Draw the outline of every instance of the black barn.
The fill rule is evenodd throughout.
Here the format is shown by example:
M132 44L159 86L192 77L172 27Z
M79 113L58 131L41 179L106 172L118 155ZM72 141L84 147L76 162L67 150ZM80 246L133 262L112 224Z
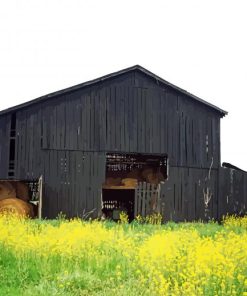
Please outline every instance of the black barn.
M247 174L235 167L221 167L220 134L220 120L228 113L223 110L177 87L137 65L103 77L50 94L0 112L0 179L9 179L29 181L36 181L42 174L44 181L42 217L55 218L61 211L69 217L80 216L90 213L94 217L105 215L116 220L120 210L126 210L131 218L138 214L145 215L155 212L161 212L165 220L181 221L213 218L220 219L223 214L230 213L245 214L247 204Z

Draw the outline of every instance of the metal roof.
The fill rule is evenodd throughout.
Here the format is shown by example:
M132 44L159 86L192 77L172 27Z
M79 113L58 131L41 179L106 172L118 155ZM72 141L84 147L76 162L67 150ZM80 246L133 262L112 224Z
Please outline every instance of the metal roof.
M51 93L29 101L9 108L4 110L0 111L0 115L2 115L14 111L24 108L29 106L58 96L59 95L74 91L85 87L90 86L109 79L114 78L120 75L133 71L139 71L145 74L160 83L170 87L175 90L199 102L204 104L211 108L220 113L222 117L229 113L212 104L190 93L185 90L174 85L158 76L146 69L139 65L134 66L130 67L92 80L61 90Z

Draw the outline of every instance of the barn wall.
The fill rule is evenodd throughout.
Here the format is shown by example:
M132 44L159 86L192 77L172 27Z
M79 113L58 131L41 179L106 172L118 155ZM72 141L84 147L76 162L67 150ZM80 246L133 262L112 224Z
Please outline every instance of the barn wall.
M42 146L42 109L40 105L36 105L31 108L23 109L17 112L16 117L16 144L15 167L15 179L30 180L39 178L40 174L44 176L44 190L43 213L44 217L55 218L59 212L63 212L69 217L76 216L93 211L91 216L96 216L101 208L101 186L105 179L105 152L87 152L78 150L52 149L43 149ZM5 141L1 141L1 157L4 156L1 161L1 178L5 179L8 178L8 156L9 144L9 126L10 120L6 120L0 130ZM2 116L0 118L3 122Z
M168 180L162 185L161 195L162 201L162 215L165 221L173 220L174 221L182 221L186 220L189 221L200 220L217 219L218 215L218 175L218 171L214 169L210 171L210 179L208 179L209 170L207 169L184 168L176 167L170 167ZM207 189L207 187L212 195L207 207L205 206L204 193Z
M28 172L30 176L35 175L34 171L38 171L40 166L39 151L43 149L98 152L115 151L154 153L168 153L170 164L174 166L195 167L206 168L210 166L213 156L213 167L217 168L220 164L220 117L207 108L169 91L159 88L141 88L129 85L130 78L125 81L122 79L118 82L104 84L104 86L74 92L49 101L31 106L17 112L18 149L17 166L18 175L22 174L22 170Z
M24 180L36 179L43 173L45 180L44 209L44 216L54 218L61 210L69 216L80 214L83 210L88 212L95 208L99 209L101 186L105 177L105 152L111 151L149 153L167 153L171 167L169 180L163 190L169 201L165 200L169 205L166 209L179 206L175 198L182 199L183 208L175 210L176 214L172 214L175 220L180 220L184 217L195 218L203 215L200 211L201 197L196 186L189 184L196 184L204 175L213 161L213 169L219 168L220 160L220 118L218 113L184 95L179 94L169 87L164 87L138 73L132 73L87 88L62 95L17 111L16 116L16 151L15 178ZM7 117L1 115L0 119L6 126L0 130L8 146L9 141L8 137L10 120L5 123ZM3 178L7 177L7 158L4 158L3 165L0 169ZM189 206L190 202L197 202L197 214L192 213ZM181 189L175 189L175 193L168 187L170 181ZM8 148L1 140L1 148L7 156ZM177 192L183 188L183 197ZM78 165L83 166L82 170L78 170ZM191 201L190 197L191 191L193 196ZM174 202L172 206L172 195Z
M247 214L247 172L240 171L228 168L220 168L219 173L219 216L221 217L227 214L235 214L240 215Z
M42 109L37 105L31 108L23 109L17 112L16 117L16 157L15 155L16 163L15 167L16 169L16 178L25 180L34 179L39 177L43 173L45 165L43 161L44 157L44 153L41 149L41 135Z
M0 178L3 179L7 178L8 176L9 155L9 147L10 127L10 115L0 116Z
M54 217L60 212L65 213L67 217L80 216L86 215L91 212L90 217L98 217L98 212L101 208L101 187L105 177L105 171L101 168L105 168L105 155L102 153L71 151L54 151L46 151L44 155L44 163L48 165L44 171L45 180L44 207L44 212L47 217ZM52 167L48 164L52 163Z
M205 168L209 167L213 158L213 167L217 168L220 164L220 118L218 113L184 96L177 94L173 90L155 85L138 87L130 84L130 78L125 81L106 82L96 87L78 91L62 96L58 99L42 105L43 149L58 149L92 151L115 151L157 153L168 153L171 165L178 166L200 167Z

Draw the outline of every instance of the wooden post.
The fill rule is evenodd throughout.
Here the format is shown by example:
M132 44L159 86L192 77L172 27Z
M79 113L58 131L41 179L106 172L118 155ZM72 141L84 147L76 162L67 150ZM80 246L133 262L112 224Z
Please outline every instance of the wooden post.
M43 176L41 175L38 182L38 218L41 219L42 217L42 201L43 185Z
M135 194L134 209L134 217L135 219L138 214L138 185L135 189Z
M147 184L148 183L144 182L141 184L143 185L142 188L142 202L141 206L142 204L142 209L141 214L142 212L142 217L145 217L146 215L145 211L146 199L147 188Z
M161 186L162 185L158 184L157 191L157 211L160 215L161 211L161 197L160 199Z

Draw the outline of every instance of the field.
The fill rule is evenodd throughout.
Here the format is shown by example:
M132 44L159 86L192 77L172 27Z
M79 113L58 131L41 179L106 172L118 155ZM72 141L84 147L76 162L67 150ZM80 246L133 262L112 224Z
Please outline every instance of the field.
M247 217L240 219L230 217L221 225L214 223L183 223L179 224L169 223L162 225L143 224L139 220L131 224L107 222L57 219L50 221L29 220L1 216L0 221L0 295L108 295L189 295L247 295Z

